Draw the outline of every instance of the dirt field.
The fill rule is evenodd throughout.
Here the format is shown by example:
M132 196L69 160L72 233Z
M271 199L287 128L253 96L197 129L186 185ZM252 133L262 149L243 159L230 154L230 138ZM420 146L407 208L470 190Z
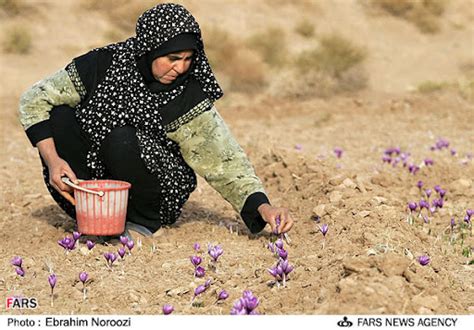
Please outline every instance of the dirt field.
M108 24L95 12L85 16L83 11L72 11L75 2L46 2L37 17L32 14L28 22L37 25L33 53L26 55L0 53L0 75L1 141L0 172L2 179L0 195L0 285L2 296L21 295L38 298L39 307L29 314L161 314L163 304L173 304L176 314L228 314L243 290L250 290L261 300L257 310L262 314L474 314L473 237L472 226L463 221L467 209L474 209L474 105L455 90L448 89L426 94L415 92L413 86L428 80L454 81L462 75L456 64L474 58L474 25L459 8L473 8L473 1L453 1L445 20L464 24L462 30L449 24L437 35L427 36L418 32L409 23L389 17L363 19L359 3L353 0L348 7L338 0L332 6L320 2L321 19L327 29L336 16L353 23L332 25L354 35L367 31L367 44L372 54L367 64L370 76L369 88L354 94L346 94L324 99L288 100L263 94L250 96L232 92L216 104L235 136L248 154L274 205L288 206L296 220L289 245L285 243L289 261L294 267L285 288L270 285L272 278L266 269L275 265L276 259L266 247L271 235L268 231L252 236L233 209L201 179L177 223L140 242L131 253L108 270L102 253L116 251L119 245L98 245L89 252L83 243L67 255L56 242L72 232L74 224L54 203L43 184L37 152L29 143L17 119L18 96L34 82L67 63L69 59L104 41L95 30L105 31ZM431 190L438 184L446 191L443 207L428 216L428 224L415 215L414 225L407 221L407 203L424 197L416 185L420 179ZM195 279L190 259L195 241L205 250L208 243L221 245L224 251L214 272L206 266L210 258L205 251L202 255L207 273L203 279ZM398 147L411 154L409 161L422 166L414 176L400 162L396 167L382 162L385 148ZM244 32L253 29L251 3L229 1L224 7L241 9L243 14L228 17L229 28L241 21L246 22ZM216 2L205 1L201 8L197 2L188 2L200 22L211 17L205 11ZM193 290L207 279L213 279L210 288L192 306ZM9 261L16 255L23 257L25 277L18 277ZM50 289L47 278L51 269L59 278L54 293L54 307L50 307ZM87 285L87 299L83 301L82 284L77 277L81 271L88 271L91 280ZM279 13L261 2L256 9L268 10L268 20L276 22ZM449 149L429 150L441 138L449 140ZM229 292L229 298L221 303L214 303L221 288ZM281 7L295 20L301 7ZM421 266L416 259L427 254L432 260L427 266ZM323 224L330 225L325 240L318 228ZM335 158L334 147L343 148L342 158ZM426 157L435 161L433 166L422 165ZM456 223L452 232L449 223L453 216ZM218 22L227 18L212 16ZM2 310L2 314L19 312ZM437 197L434 191L430 201Z

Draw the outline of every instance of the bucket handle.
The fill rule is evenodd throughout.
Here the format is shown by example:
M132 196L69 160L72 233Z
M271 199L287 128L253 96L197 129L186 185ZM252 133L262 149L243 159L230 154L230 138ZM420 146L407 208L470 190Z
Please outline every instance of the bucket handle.
M74 188L75 189L83 191L89 193L97 195L101 197L105 196L103 191L97 191L85 188L75 184L67 177L62 177L61 180L66 184Z

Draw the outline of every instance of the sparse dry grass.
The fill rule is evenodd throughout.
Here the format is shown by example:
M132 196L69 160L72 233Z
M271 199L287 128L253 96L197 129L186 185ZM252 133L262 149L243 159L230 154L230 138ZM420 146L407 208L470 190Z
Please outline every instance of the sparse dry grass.
M205 50L213 69L226 76L229 81L229 88L234 91L253 93L261 91L266 84L265 79L266 66L263 62L259 54L254 51L241 47L242 41L233 36L225 30L215 27L211 28L203 28L203 38L205 45Z
M83 9L98 11L104 14L114 26L118 28L122 32L131 35L134 33L135 28L138 17L146 10L156 5L166 1L140 0L103 0L99 1L93 0L81 0L80 5Z
M0 11L1 11L10 16L15 16L20 14L27 6L24 1L20 0L0 0Z
M268 64L273 67L277 68L282 66L286 63L288 54L287 47L285 32L281 29L276 27L270 27L266 31L252 35L248 40L247 43L250 48L254 49L259 52L264 62Z
M419 0L415 1L411 0L370 0L369 5L373 7L378 8L394 16L400 17L416 25L421 32L426 33L437 33L441 28L441 22L440 18L445 11L449 0Z
M420 83L417 88L417 91L424 94L431 93L437 91L439 91L448 87L448 84L444 82L425 81L425 82Z
M300 35L306 38L310 38L314 36L315 34L315 29L314 24L310 21L306 19L301 21L300 21L296 27L295 28L295 32Z
M286 96L299 98L326 97L341 93L357 91L366 87L368 82L368 74L364 68L363 63L367 55L366 50L356 45L350 41L338 35L329 35L321 38L319 46L307 51L301 52L294 63L296 69L291 73L286 72L284 76L277 78L277 81L272 87L271 93Z
M26 54L31 50L32 46L32 38L30 32L24 25L17 24L11 26L6 29L3 34L2 45L3 50L8 53L21 54Z

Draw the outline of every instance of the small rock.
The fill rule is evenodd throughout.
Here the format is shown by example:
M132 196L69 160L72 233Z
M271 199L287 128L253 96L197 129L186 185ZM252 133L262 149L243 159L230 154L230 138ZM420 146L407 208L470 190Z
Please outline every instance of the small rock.
M342 199L342 193L338 191L334 191L330 193L329 198L331 203L339 203Z
M362 218L364 218L370 215L371 213L370 211L364 210L366 211L362 211L357 214L357 217Z
M315 215L322 217L327 214L326 210L326 206L325 204L321 204L313 208L312 213Z
M439 299L437 296L423 296L419 295L412 298L412 303L416 304L429 309L433 311L435 311L439 308L440 304Z
M372 200L377 204L374 206L382 205L380 204L385 204L387 203L387 199L383 197L379 196L374 196Z
M344 181L345 177L344 175L340 174L329 179L329 184L334 185L332 186L337 186L341 184Z
M354 189L358 186L351 180L352 179L347 178L341 183L347 188Z

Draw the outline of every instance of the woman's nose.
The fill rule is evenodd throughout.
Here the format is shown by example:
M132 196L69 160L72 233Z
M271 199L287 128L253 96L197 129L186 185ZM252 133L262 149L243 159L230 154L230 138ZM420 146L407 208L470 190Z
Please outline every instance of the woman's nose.
M175 63L174 70L179 74L180 74L184 73L186 64L185 63L184 61L178 61Z

